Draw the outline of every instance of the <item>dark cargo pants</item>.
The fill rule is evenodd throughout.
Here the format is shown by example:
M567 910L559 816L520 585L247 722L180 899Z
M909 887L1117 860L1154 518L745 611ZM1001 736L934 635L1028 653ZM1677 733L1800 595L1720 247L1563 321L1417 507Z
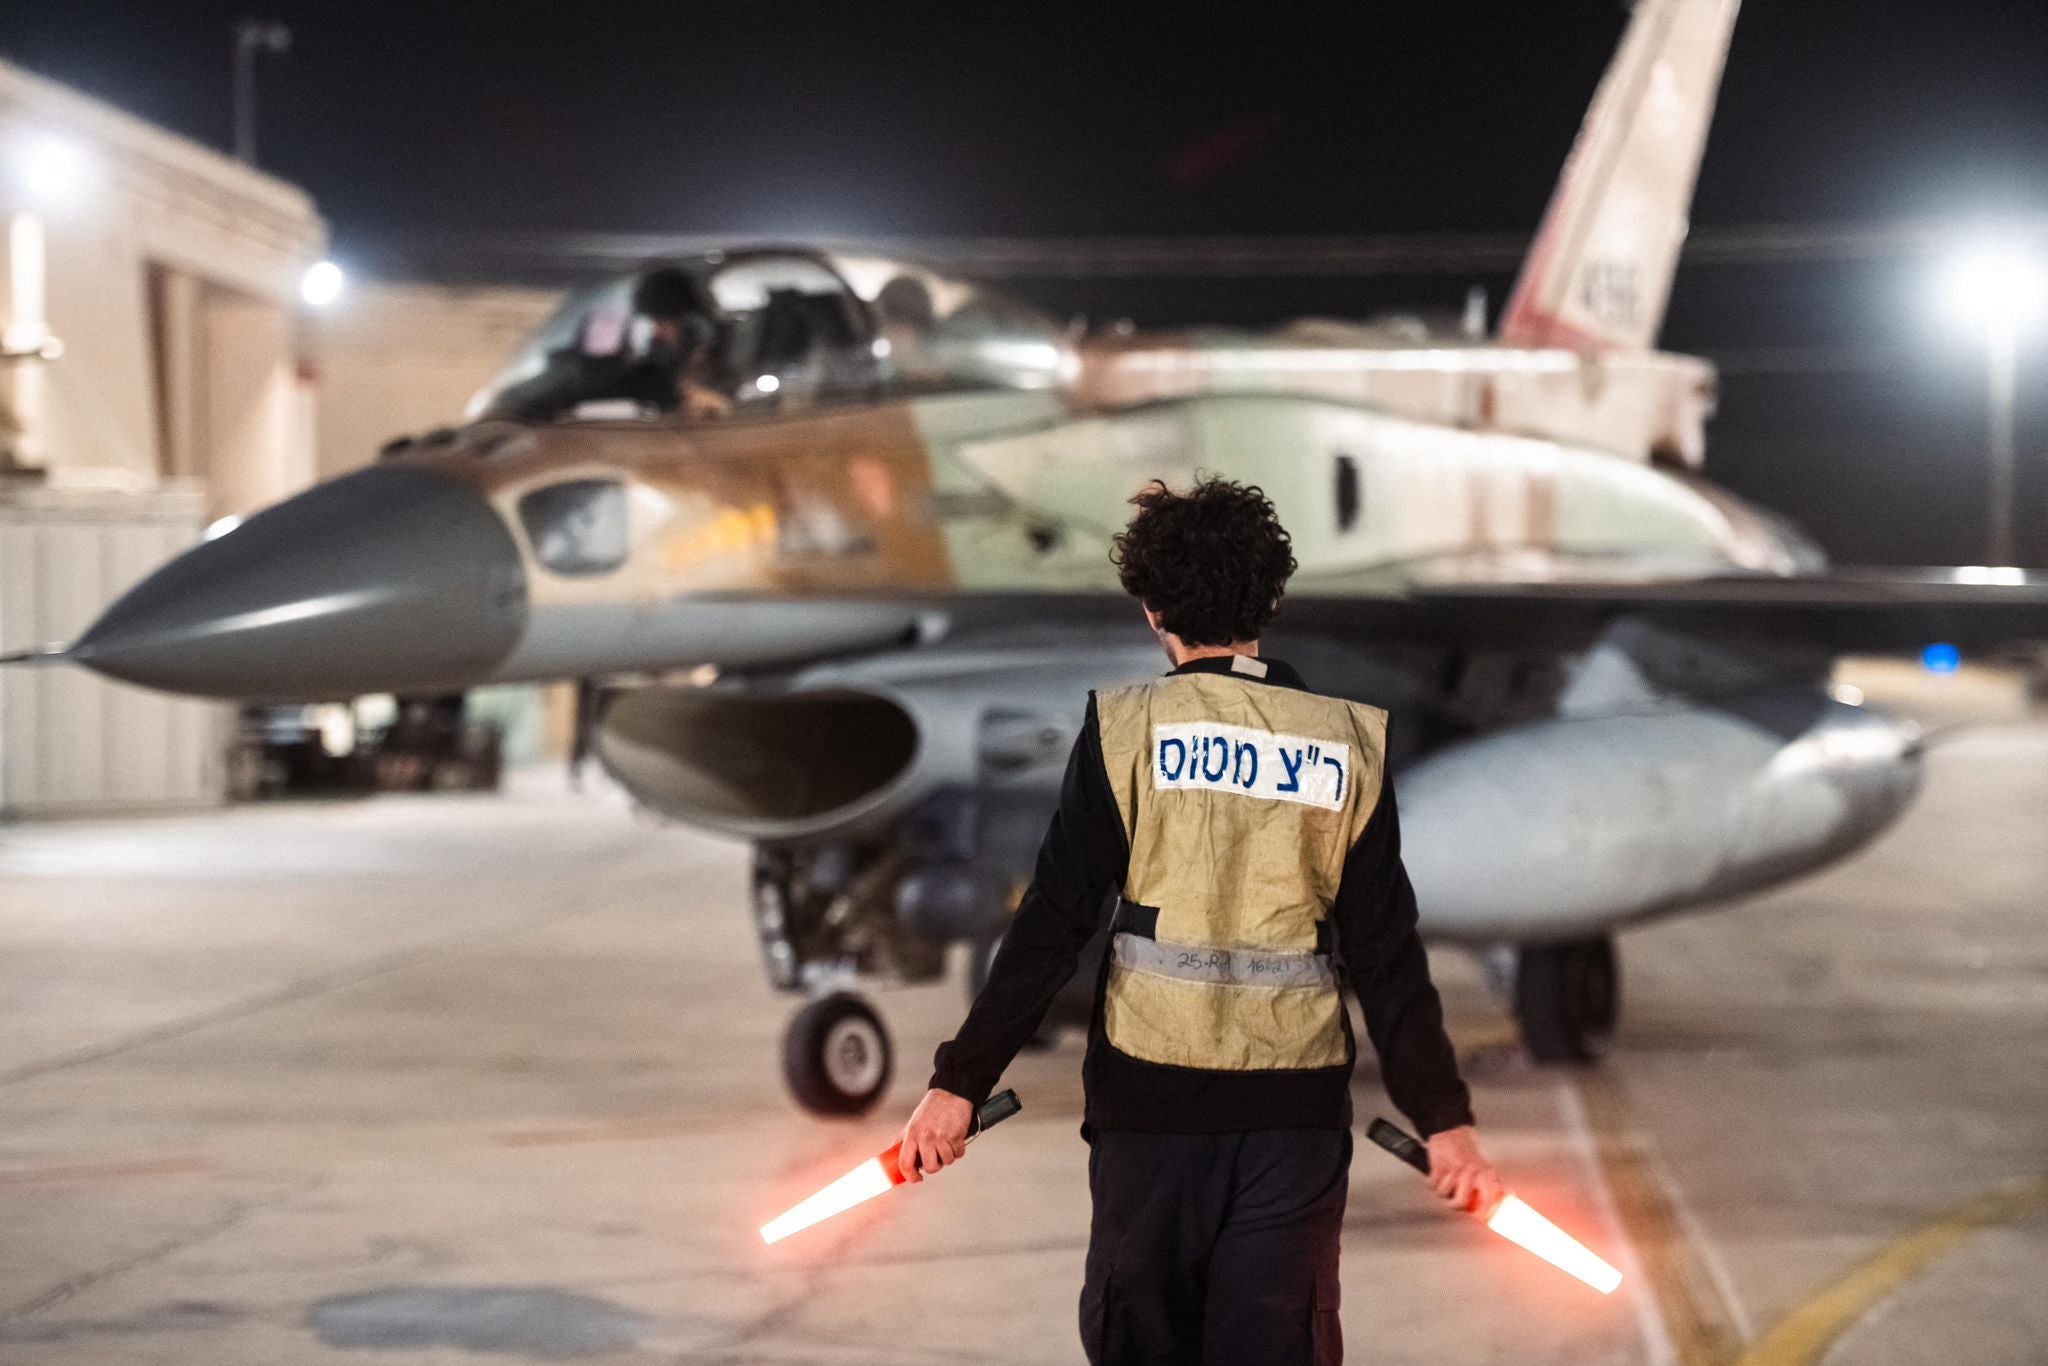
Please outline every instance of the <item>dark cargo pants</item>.
M1089 1161L1093 1216L1080 1313L1083 1347L1092 1366L1335 1366L1343 1356L1338 1311L1338 1256L1352 1147L1349 1131L1301 1129L1218 1134L1094 1133Z

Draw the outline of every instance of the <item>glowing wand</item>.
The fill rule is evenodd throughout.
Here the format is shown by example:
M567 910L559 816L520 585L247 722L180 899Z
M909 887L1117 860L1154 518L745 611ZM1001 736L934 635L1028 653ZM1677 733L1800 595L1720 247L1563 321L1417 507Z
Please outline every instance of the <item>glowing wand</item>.
M1605 1294L1611 1293L1623 1279L1619 1271L1510 1192L1481 1217L1488 1228ZM1423 1144L1397 1126L1377 1117L1368 1128L1368 1138L1426 1176L1430 1170L1429 1155Z
M899 1166L900 1142L865 1162L761 1227L760 1234L765 1243L771 1244L884 1193L905 1182ZM1018 1113L1023 1106L1013 1090L1004 1090L989 1098L977 1110L968 1132L968 1142L990 1127Z

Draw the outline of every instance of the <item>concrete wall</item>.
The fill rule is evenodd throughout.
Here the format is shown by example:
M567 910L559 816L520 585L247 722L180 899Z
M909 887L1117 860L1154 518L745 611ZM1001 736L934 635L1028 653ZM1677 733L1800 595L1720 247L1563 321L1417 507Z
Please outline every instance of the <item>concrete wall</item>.
M311 343L320 394L316 445L319 477L328 478L369 463L383 444L394 437L459 423L467 402L558 303L559 291L504 288L456 288L422 284L361 282L311 324Z

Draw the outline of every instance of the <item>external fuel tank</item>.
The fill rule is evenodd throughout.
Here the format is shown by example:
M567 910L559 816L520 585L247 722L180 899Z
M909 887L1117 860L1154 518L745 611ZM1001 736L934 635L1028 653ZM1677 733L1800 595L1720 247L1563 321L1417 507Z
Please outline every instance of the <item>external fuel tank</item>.
M1397 778L1404 860L1416 889L1427 933L1457 941L1531 943L1606 932L1619 922L1695 907L1823 867L1872 839L1906 809L1920 782L1922 747L1917 727L1813 693L1775 693L1704 705L1679 703L1616 714L1552 719L1491 733L1436 753Z

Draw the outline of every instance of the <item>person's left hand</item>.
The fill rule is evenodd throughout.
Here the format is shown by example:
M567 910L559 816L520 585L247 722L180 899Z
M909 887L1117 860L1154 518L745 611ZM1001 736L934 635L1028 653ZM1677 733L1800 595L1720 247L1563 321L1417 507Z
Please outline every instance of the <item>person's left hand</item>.
M926 1093L906 1125L901 1138L899 1170L906 1181L916 1182L963 1157L975 1107L963 1097L933 1088Z
M1479 1149L1474 1128L1466 1125L1436 1133L1427 1140L1430 1168L1428 1179L1432 1189L1459 1210L1472 1213L1488 1213L1506 1195L1505 1187L1497 1170Z

